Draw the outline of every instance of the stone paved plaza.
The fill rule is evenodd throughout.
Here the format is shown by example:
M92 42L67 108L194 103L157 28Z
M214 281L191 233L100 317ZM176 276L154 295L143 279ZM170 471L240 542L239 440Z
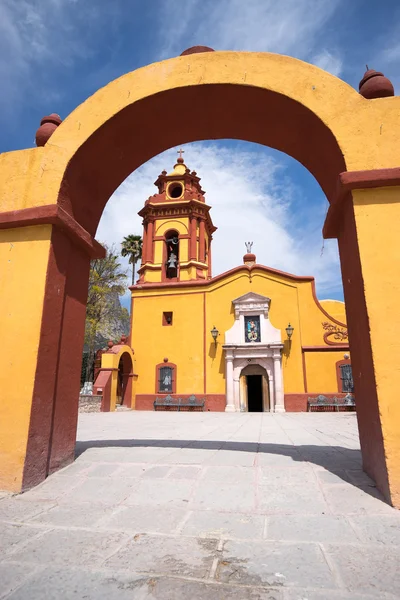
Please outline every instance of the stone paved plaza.
M370 479L362 471L355 414L259 414L118 412L80 415L76 463L49 477L42 485L20 496L4 496L0 501L0 598L39 600L71 599L172 600L180 599L245 600L348 600L400 598L400 513L383 502Z

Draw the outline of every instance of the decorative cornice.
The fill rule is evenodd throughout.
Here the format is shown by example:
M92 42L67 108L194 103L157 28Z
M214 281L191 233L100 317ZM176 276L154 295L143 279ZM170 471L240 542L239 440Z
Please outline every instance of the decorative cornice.
M0 213L0 229L10 229L14 228L47 224L53 225L65 233L70 239L93 259L105 257L106 251L72 216L56 204L52 204Z
M344 172L339 175L337 186L336 195L329 207L323 228L323 237L326 239L337 238L340 230L340 226L343 215L344 204L350 197L349 192L355 189L368 189L380 187L387 187L400 186L400 167L394 168Z

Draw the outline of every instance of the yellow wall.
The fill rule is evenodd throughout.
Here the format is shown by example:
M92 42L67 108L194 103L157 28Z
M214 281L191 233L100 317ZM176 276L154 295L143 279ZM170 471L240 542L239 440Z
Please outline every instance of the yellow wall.
M311 282L300 282L285 275L275 274L262 269L253 269L250 276L248 269L244 269L198 288L188 289L173 285L155 290L137 290L133 291L134 303L134 313L132 333L132 344L135 350L138 377L137 394L155 394L155 366L166 358L178 365L177 394L199 393L216 394L225 394L225 362L223 349L224 333L232 327L234 320L232 300L251 291L271 298L269 317L273 326L281 330L283 342L287 339L285 329L290 321L295 330L289 347L286 341L282 358L284 374L284 393L305 393L302 357L302 345L330 347L324 343L322 322L329 321L313 298ZM335 362L343 358L343 352L329 351L314 353L307 363L307 378L310 392L337 392ZM162 312L173 311L173 326L162 326ZM216 346L210 332L215 325L220 333ZM204 344L205 348L206 377L205 388L203 378ZM203 303L205 301L205 321Z
M344 352L305 352L305 358L307 377L307 385L308 393L313 394L319 394L339 392L338 388L336 367L336 363L343 359Z
M0 230L0 272L2 280L0 298L1 334L2 340L0 347L0 489L19 490L21 486L29 425L42 315L42 309L52 226L47 225L33 227L19 228L8 230Z

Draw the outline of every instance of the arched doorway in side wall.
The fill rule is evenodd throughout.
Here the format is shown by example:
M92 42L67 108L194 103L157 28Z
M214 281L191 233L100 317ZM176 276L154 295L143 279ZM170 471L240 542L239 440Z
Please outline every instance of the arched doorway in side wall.
M0 427L1 482L3 489L19 491L40 483L46 476L74 460L81 364L90 259L104 256L104 251L94 238L101 215L112 193L132 171L163 150L188 142L209 139L238 139L259 143L287 153L300 162L315 176L330 204L323 235L338 239L356 395L359 399L357 413L364 469L372 476L387 499L400 508L400 408L397 399L399 383L398 358L400 342L397 320L400 291L393 283L396 272L395 256L399 248L398 232L400 175L397 142L400 134L399 97L368 100L344 82L318 68L289 57L265 53L209 52L191 54L154 64L122 76L94 94L66 118L43 147L1 154L0 196L3 251L1 258L9 274L1 293L1 307L16 306L15 311L1 310L1 329L9 340L2 361L3 400ZM29 312L18 304L21 280L33 289ZM25 334L25 350L31 358L28 370L19 353L19 337L13 334L17 328ZM13 249L14 262L8 261L10 243ZM385 312L376 291L385 297ZM385 248L392 248L389 259Z
M244 368L240 375L240 402L241 410L248 412L270 412L269 379L267 371L260 365L252 364Z

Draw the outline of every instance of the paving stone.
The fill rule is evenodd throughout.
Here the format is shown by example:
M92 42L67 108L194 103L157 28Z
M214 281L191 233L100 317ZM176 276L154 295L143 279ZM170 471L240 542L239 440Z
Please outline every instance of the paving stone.
M203 540L192 538L142 535L138 534L116 553L104 564L106 568L127 569L138 572L174 574L184 577L188 576L199 578L204 578L208 576L214 557L218 540L207 539Z
M318 591L307 589L287 589L283 591L283 600L376 600L376 595L354 594L354 592L348 592L344 590L328 590ZM380 599L387 598L386 594L385 596L380 596Z
M75 502L82 503L89 502L107 504L117 504L121 502L130 495L135 484L134 480L118 478L113 478L111 481L106 478L97 478L93 477L85 480L68 493L61 497L60 502L65 503Z
M336 565L343 581L349 591L371 593L388 593L393 594L395 598L400 597L400 582L399 553L390 548L386 549L379 545L374 546L328 545L324 545L325 550L329 554Z
M84 475L88 472L92 465L92 462L87 462L79 458L75 462L60 470L55 473L56 476L63 476L74 477L77 475Z
M182 450L177 450L159 460L160 462L173 465L184 464L195 464L202 465L207 463L211 459L209 458L216 454L216 450L202 449L180 449Z
M280 587L292 586L305 587L311 580L316 588L336 588L332 574L318 545L312 544L298 544L271 542L227 541L224 545L222 557L219 561L216 574L216 580L232 583L236 582L247 585L265 586L270 585Z
M19 545L24 543L41 533L41 529L31 527L21 524L0 523L0 559L12 554L18 550Z
M377 515L359 516L355 515L350 517L351 522L353 523L358 533L361 540L368 543L376 543L384 546L395 545L400 547L400 511L393 511L393 515ZM400 554L400 548L398 551Z
M253 452L248 452L236 451L221 449L208 459L204 464L209 465L223 465L244 466L249 467L253 466L255 459L256 454Z
M190 504L192 510L197 508L201 510L209 509L237 511L246 512L255 510L255 490L254 486L244 486L241 484L210 482L202 482L194 492Z
M259 471L260 476L259 479L260 485L285 488L288 486L298 485L304 487L308 486L315 487L316 483L316 477L314 471L310 465L306 465L300 464L297 469L272 466L265 466L260 468Z
M279 514L321 514L330 512L321 491L316 484L306 484L305 487L287 484L289 485L284 486L260 485L258 494L259 510L266 514L278 513Z
M148 467L148 464L128 464L120 465L118 473L118 477L122 479L126 479L127 478L131 479L136 479L142 477Z
M393 514L393 508L384 502L383 498L377 489L373 488L367 488L363 489L350 485L342 484L344 485L324 486L324 495L329 506L332 512L345 515L358 514Z
M37 570L37 567L24 564L4 563L0 565L0 598L10 593L23 583L26 580Z
M87 473L87 477L111 477L117 475L122 467L117 463L99 463L101 464L93 465Z
M61 504L31 519L31 523L40 523L54 526L77 527L94 527L98 521L106 517L114 510L113 506L94 504L92 502L80 503L73 502L68 504Z
M145 478L161 478L166 477L166 476L171 469L171 467L169 466L160 466L156 466L150 467L144 471L142 477Z
M20 522L23 521L29 521L32 517L48 510L56 505L56 501L44 500L33 501L33 500L26 499L24 495L14 496L6 498L0 502L0 521L4 520Z
M266 539L270 540L314 542L351 543L358 539L353 529L345 517L337 516L327 514L325 515L272 515L267 517Z
M126 507L120 507L111 515L110 515L101 522L101 527L107 529L119 529L123 531L129 531L137 533L173 533L185 516L185 512L178 508L171 506L164 507L162 506L158 507L142 505L132 506Z
M40 564L85 566L95 567L100 565L111 553L119 548L129 537L122 532L106 532L83 530L72 530L56 529L47 532L39 538L31 540L24 548L18 549L12 554L12 560Z
M57 476L49 477L42 483L36 487L26 492L22 495L25 501L30 500L36 501L39 500L57 500L68 492L70 492L80 484L85 479L81 479L77 476L66 479L65 477Z
M208 466L204 471L202 475L202 482L236 483L239 483L245 485L254 485L255 481L255 469L251 467L235 466Z
M173 479L195 479L199 477L202 472L201 467L195 466L178 466L172 468L168 475L168 478Z
M321 483L326 484L342 484L345 482L349 482L351 481L349 476L345 470L329 471L323 469L319 469L315 471L317 477Z
M217 538L256 539L262 539L265 521L265 517L250 515L209 511L193 511L183 527L182 533L186 535Z
M282 600L282 594L280 590L257 590L236 586L232 586L173 578L142 575L112 571L98 571L86 572L81 570L49 569L31 578L29 582L9 597L13 600L44 600L77 600L81 599L90 600L112 600L116 598L120 600L168 600L230 600Z
M66 600L112 600L116 598L120 600L146 600L152 598L151 593L153 585L149 579L140 575L131 574L127 575L109 572L85 571L78 569L73 570L62 568L47 567L46 569L34 576L24 585L8 597L13 600Z
M135 505L156 506L169 505L173 504L174 508L182 508L187 509L189 500L193 489L193 482L184 480L176 481L166 479L156 480L149 479L138 481L134 488L134 491L124 500L124 504L129 505Z

